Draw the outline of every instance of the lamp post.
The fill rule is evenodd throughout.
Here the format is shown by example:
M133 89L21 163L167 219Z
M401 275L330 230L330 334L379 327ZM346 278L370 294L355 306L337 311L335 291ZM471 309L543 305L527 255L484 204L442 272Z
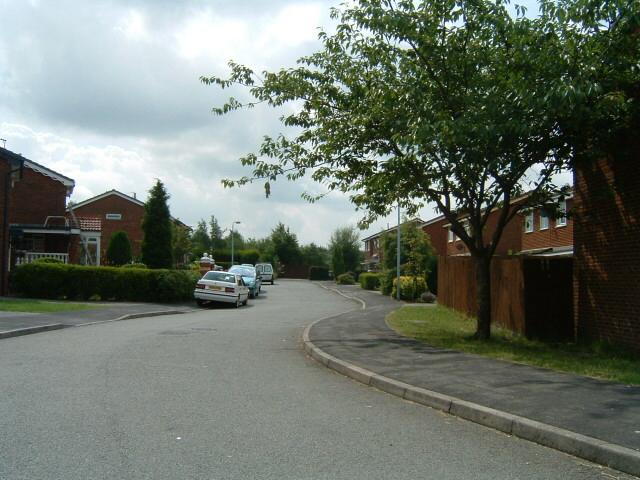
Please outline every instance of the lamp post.
M238 221L234 221L231 226L231 266L235 265L234 264L234 226L235 224L239 224L242 222Z
M400 213L400 203L398 198L397 213L398 218L397 223L397 289L396 287L397 300L401 300L401 278L400 267L401 263L400 259L401 251L401 235L400 220L401 222Z

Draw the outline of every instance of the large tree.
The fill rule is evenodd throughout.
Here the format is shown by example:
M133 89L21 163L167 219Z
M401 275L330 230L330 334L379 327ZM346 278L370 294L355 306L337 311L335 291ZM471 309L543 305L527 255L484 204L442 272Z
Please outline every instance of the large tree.
M294 181L307 173L330 189L348 193L355 206L366 211L362 224L389 213L397 201L412 216L427 202L434 203L451 224L452 231L466 244L475 262L478 298L476 338L490 337L491 303L490 262L506 225L523 210L542 204L553 206L564 191L553 183L554 176L574 160L578 146L590 145L578 132L582 120L591 126L590 110L598 109L598 116L619 125L630 120L624 100L633 94L610 95L617 87L605 83L608 48L627 41L615 31L625 28L631 44L637 45L637 2L574 0L541 2L541 16L528 19L520 6L512 16L506 0L361 0L331 11L338 24L335 34L320 33L323 49L298 61L297 67L259 74L247 67L232 62L230 78L203 77L201 81L221 87L245 86L252 98L244 103L233 98L214 112L221 114L264 102L276 108L293 101L296 108L282 116L284 126L295 127L291 135L266 136L258 152L241 158L242 163L253 168L252 174L237 180L225 180L227 187L266 178L267 196L273 181L282 176ZM632 56L617 55L612 68L623 68L622 84L638 72ZM491 210L499 210L499 218L490 236L485 230ZM513 202L526 191L531 192L524 201Z
M302 258L296 234L290 231L289 227L286 226L282 223L280 221L272 231L270 237L274 255L280 263L286 265L297 264L301 262Z
M158 179L153 187L150 189L149 196L145 204L145 210L142 222L142 227L144 234L144 238L142 244L142 262L150 268L171 268L173 264L172 253L172 233L171 220L169 208L167 203L169 196L162 182Z
M200 257L206 253L212 254L211 247L211 240L209 234L207 230L207 224L202 218L198 223L196 227L191 236L191 250L195 255Z
M346 272L355 272L358 268L362 259L362 255L359 248L361 244L358 233L358 229L354 227L339 227L332 233L328 249L331 257L331 264L333 269L334 277Z
M215 216L211 214L209 225L209 234L211 245L212 250L217 250L225 248L225 241L223 237L223 232Z

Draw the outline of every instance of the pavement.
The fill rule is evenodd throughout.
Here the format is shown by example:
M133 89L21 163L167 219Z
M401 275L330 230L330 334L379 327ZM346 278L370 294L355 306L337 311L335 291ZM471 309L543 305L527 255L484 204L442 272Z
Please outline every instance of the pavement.
M635 475L640 475L640 387L604 381L432 347L397 334L386 324L385 317L399 306L397 302L375 292L365 291L356 286L339 286L328 282L320 285L358 302L363 308L318 321L308 327L303 336L305 350L324 365L361 382L399 396L552 448Z
M0 339L13 337L70 327L136 318L185 313L193 311L195 306L191 303L177 304L165 304L130 302L118 302L106 303L95 303L95 308L85 310L50 313L31 313L0 311Z

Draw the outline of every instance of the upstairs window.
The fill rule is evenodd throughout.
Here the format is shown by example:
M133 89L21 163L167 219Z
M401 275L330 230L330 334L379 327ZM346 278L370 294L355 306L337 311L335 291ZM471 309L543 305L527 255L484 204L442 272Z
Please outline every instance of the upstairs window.
M534 225L533 212L530 212L524 216L524 232L526 233L530 233L534 231Z
M455 241L455 235L451 228L449 228L448 231L448 241L451 243Z
M543 209L541 209L540 212L540 230L545 230L549 228L549 217L547 212Z
M120 220L122 219L122 215L119 213L107 213L106 215L106 219L109 220Z
M558 216L556 220L556 227L560 227L565 226L567 225L566 210L566 202L567 201L563 200L559 202L559 212Z

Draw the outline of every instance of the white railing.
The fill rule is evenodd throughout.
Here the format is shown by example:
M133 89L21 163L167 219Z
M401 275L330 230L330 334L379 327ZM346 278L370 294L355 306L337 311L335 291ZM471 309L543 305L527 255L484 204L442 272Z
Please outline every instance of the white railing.
M24 256L18 256L16 259L16 265L20 265L25 264L32 263L37 260L43 258L53 258L61 261L64 263L68 263L68 259L69 255L65 253L45 253L29 252L25 252Z

